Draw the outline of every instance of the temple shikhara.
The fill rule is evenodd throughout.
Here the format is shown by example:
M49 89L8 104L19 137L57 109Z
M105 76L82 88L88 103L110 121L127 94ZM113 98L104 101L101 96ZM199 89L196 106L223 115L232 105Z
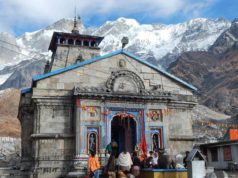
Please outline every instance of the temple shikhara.
M30 88L22 90L18 116L21 123L22 133L22 165L21 169L37 177L65 177L74 173L79 176L84 174L87 163L89 150L95 150L103 166L105 161L105 149L112 139L118 143L118 153L125 147L131 152L144 141L148 151L164 148L168 154L172 156L190 150L193 146L194 139L192 129L191 110L198 103L194 94L196 88L162 69L147 62L128 52L123 48L100 56L100 43L104 37L79 34L76 23L71 33L54 32L48 49L52 52L52 59L46 65L44 74L34 77Z

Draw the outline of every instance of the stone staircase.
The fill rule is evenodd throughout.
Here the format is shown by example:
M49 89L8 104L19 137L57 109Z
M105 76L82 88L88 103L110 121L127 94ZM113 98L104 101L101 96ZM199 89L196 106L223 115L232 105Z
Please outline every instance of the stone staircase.
M28 174L20 171L21 170L14 169L11 167L0 167L0 178L24 178L28 177Z

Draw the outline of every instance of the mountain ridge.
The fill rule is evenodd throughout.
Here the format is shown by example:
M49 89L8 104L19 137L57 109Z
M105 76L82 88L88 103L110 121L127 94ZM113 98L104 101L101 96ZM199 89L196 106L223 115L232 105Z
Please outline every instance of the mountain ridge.
M238 114L238 76L238 41L235 39L238 39L238 22L234 20L230 28L223 32L210 48L208 51L200 52L186 52L181 54L175 62L170 64L169 70L176 75L185 80L192 83L199 88L202 94L200 97L200 103L205 105L216 110L230 115L234 117ZM230 35L227 36L228 32Z
M217 19L213 20L202 18L193 19L183 23L167 25L165 24L141 24L134 19L128 19L123 17L113 21L108 21L98 28L87 30L90 28L85 28L83 24L79 21L79 29L80 33L102 36L106 35L100 46L103 53L116 50L121 48L121 38L124 36L128 36L130 41L125 50L134 54L158 66L167 66L184 52L193 51L198 51L202 52L211 51L218 38L220 34L226 34L231 29L232 29L235 23L231 23L223 19ZM13 87L18 89L30 86L31 78L42 73L44 66L44 62L50 59L51 52L48 52L48 48L53 32L58 31L70 32L73 26L73 19L62 19L42 29L30 33L28 32L15 39L14 45L19 51L15 52L20 54L15 56L12 61L9 61L9 66L7 63L4 69L0 69L0 90L1 90ZM194 75L193 80L187 80L196 85L200 85ZM201 68L201 70L205 70L205 68Z

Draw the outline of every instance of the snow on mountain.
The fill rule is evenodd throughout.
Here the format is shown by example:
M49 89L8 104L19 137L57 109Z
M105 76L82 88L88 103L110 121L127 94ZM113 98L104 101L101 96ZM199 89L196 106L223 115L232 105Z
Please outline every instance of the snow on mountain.
M41 52L47 52L48 50L49 44L54 31L66 32L70 32L72 30L73 24L73 20L71 19L63 19L59 21L58 21L53 24L49 26L44 29L41 29L37 31L29 33L25 33L21 36L17 38L17 42L21 47L30 49L34 51ZM85 31L85 27L81 24L83 23L79 23L79 29L80 33L83 33Z
M7 74L2 72L2 71L5 67L17 65L19 63L24 60L31 60L35 58L37 54L38 56L39 54L38 49L34 51L33 50L32 46L29 46L27 49L22 41L23 40L18 40L14 37L11 35L7 33L0 33L0 75L5 74L3 75ZM29 35L31 33L26 33L26 35L28 35L28 40L34 40L31 35ZM47 51L47 55L48 57L48 53ZM4 78L2 77L0 77L0 78Z
M7 33L0 33L0 69L7 65L10 65L8 64L17 60L16 58L20 50L19 45L18 47L15 37Z
M132 52L146 59L147 53L152 52L154 57L158 61L168 53L175 53L177 54L185 51L206 50L211 46L220 34L225 30L230 27L230 22L223 19L209 20L210 19L200 18L194 19L187 22L172 25L158 24L141 24L134 19L129 19L121 17L115 21L108 21L100 27L92 29L86 29L80 22L79 29L80 33L84 33L94 35L103 36L105 37L100 46L101 46L103 53L113 51L121 48L121 40L123 36L127 36L129 39L129 43L127 47L128 51ZM63 19L43 29L30 33L26 33L19 37L17 40L18 45L24 48L28 48L38 52L47 52L48 48L53 32L56 31L71 32L73 25L73 19Z
M0 85L4 83L11 75L13 73L7 73L9 74L0 75Z
M129 39L129 43L127 47L127 50L145 59L149 56L147 54L152 52L154 57L158 63L165 56L170 53L174 54L178 54L187 51L207 50L209 46L211 46L220 34L225 30L230 27L230 22L223 19L209 20L210 19L200 18L194 19L187 22L172 25L156 24L140 24L134 19L119 18L115 21L111 22L107 22L92 33L94 35L106 36L105 37L101 44L102 52L107 52L118 49L122 46L120 42L123 36L127 36Z
M234 19L232 22L231 27L222 33L212 46L211 46L209 50L213 53L216 54L221 54L223 53L234 45L237 44L238 44L238 30L237 32L238 26L238 19Z
M163 24L141 24L134 19L128 19L123 17L113 21L108 21L100 27L89 28L85 28L81 22L79 24L79 32L82 34L96 35L105 37L100 46L102 50L102 53L110 52L121 48L121 40L123 36L127 36L129 39L129 44L124 49L156 65L162 64L164 67L176 60L176 56L185 51L207 50L214 42L221 33L230 27L231 23L223 19L209 20L211 19L200 18L194 19L183 23L167 25ZM6 74L12 73L12 69L19 70L15 66L22 61L33 60L49 60L51 54L48 50L48 48L52 35L54 31L67 32L71 32L73 25L73 19L62 19L47 27L34 32L27 32L16 39L7 35L0 35L0 41L3 39L11 44L5 43L0 43L3 47L11 49L7 50L0 48L0 74L0 78L4 76L6 79ZM2 68L7 66L11 66L8 70ZM24 66L19 65L22 71L24 71ZM12 79L16 77L8 77ZM10 83L14 83L12 80Z
M129 39L129 43L126 49L131 52L145 59L148 57L148 53L152 53L157 62L169 53L173 53L178 54L185 51L207 50L224 30L230 27L230 22L222 19L212 20L201 18L194 19L187 22L172 25L156 24L141 24L134 19L129 19L121 17L115 21L108 21L100 27L92 29L86 29L80 22L79 27L79 32L94 35L103 36L105 37L100 46L103 53L113 51L121 48L121 40L123 36L127 36ZM48 48L53 32L56 31L71 32L73 25L73 19L63 19L43 29L30 33L25 33L17 39L17 44L24 48L39 52L47 52Z

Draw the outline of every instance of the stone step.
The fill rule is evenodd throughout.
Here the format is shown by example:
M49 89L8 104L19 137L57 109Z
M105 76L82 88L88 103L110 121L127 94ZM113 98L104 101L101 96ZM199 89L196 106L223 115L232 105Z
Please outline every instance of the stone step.
M0 170L0 178L25 178L27 174L25 173L23 173L19 170L13 169L10 167L1 167Z

